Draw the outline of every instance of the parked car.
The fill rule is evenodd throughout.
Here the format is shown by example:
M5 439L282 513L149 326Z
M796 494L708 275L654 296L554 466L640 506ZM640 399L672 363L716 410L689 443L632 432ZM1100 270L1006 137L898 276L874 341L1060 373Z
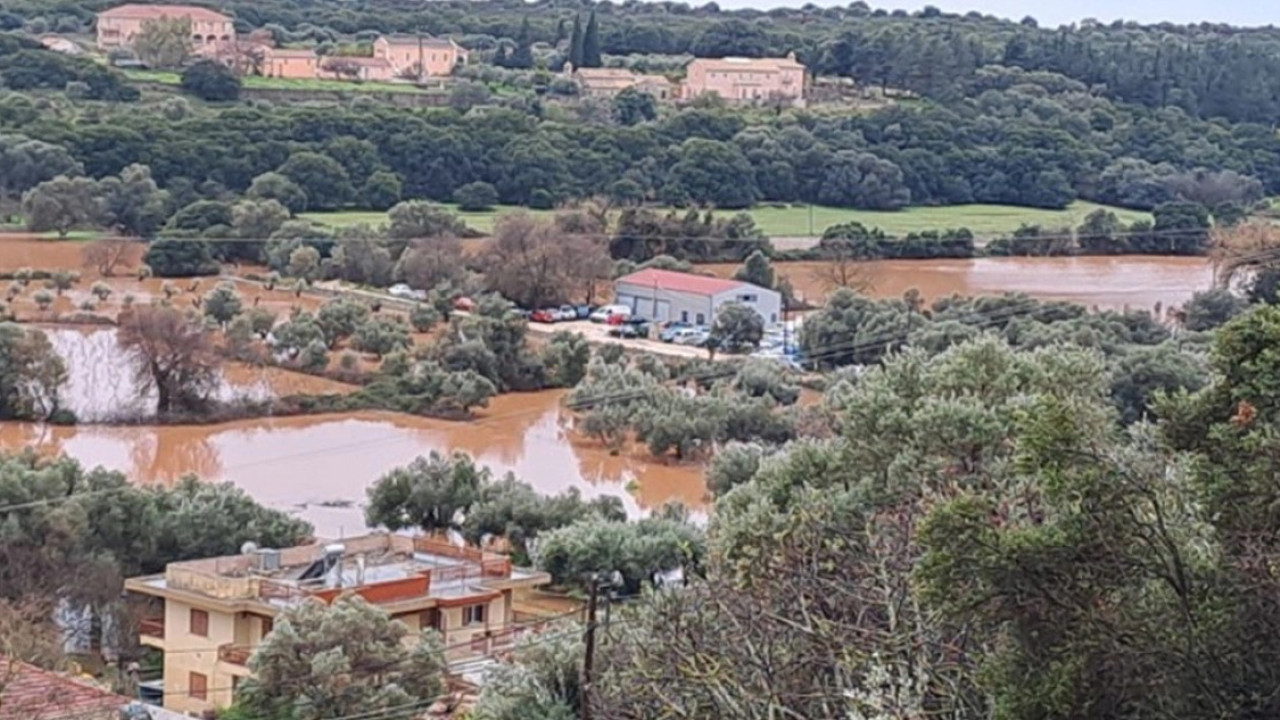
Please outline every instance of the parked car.
M615 317L622 318L629 318L632 313L631 307L624 305L607 305L597 309L588 317L592 322L616 324L617 323L610 323L610 319Z
M697 344L696 341L706 336L706 331L698 328L690 327L684 327L677 329L662 339L666 342L683 345L690 345Z
M676 321L667 323L659 334L659 339L664 342L673 342L674 335L682 330L690 329L692 325L683 322Z
M409 285L401 283L390 286L387 290L388 294L399 298L416 300L417 301L424 301L428 298L426 291L412 289Z
M648 337L650 329L648 322L641 319L627 319L613 327L611 327L608 332L609 336L627 339L644 338Z
M556 323L559 319L559 311L556 309L545 308L532 311L529 315L530 321L542 323Z
M595 311L596 307L591 305L579 305L575 307L576 315L576 319L580 320L584 320L589 318L591 314Z
M705 344L709 338L710 334L707 330L700 328L690 328L681 332L680 335L672 340L676 344L690 346L701 346Z
M558 321L574 321L578 319L578 308L572 305L561 305L556 312Z

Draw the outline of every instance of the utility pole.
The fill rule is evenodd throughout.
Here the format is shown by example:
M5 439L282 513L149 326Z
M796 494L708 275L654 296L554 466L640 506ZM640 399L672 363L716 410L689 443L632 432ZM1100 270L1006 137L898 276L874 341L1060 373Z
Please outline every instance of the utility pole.
M599 588L599 577L597 573L593 573L590 578L590 584L584 644L585 648L582 671L580 716L581 720L591 720L591 708L590 704L592 691L595 643L596 618Z

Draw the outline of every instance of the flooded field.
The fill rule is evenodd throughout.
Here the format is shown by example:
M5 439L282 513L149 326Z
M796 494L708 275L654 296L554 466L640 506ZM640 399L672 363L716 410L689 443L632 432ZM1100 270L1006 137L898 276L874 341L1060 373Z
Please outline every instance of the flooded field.
M433 450L466 452L498 473L511 472L548 495L576 486L587 497L616 494L634 516L676 499L695 509L702 507L705 488L701 468L652 459L640 449L630 455L611 456L601 446L572 434L569 415L560 408L561 390L498 397L476 422L458 423L384 413L364 413L251 420L207 426L53 427L24 423L0 423L0 450L16 451L29 446L51 455L65 453L87 466L101 466L125 472L138 483L171 483L189 473L206 480L232 481L265 504L301 515L326 536L358 533L364 529L362 505L367 487L385 472Z
M119 346L115 329L46 326L41 328L67 366L68 382L62 389L62 405L74 411L81 422L103 422L113 420L144 418L155 413L156 395L141 387L128 354ZM354 387L322 378L270 367L254 367L237 363L226 363L222 367L215 397L227 403L238 398L260 400L300 393L317 394L350 392Z
M955 294L970 296L1020 292L1045 300L1063 300L1109 310L1150 310L1159 302L1163 308L1184 304L1195 292L1211 287L1213 273L1208 259L1196 257L1125 256L1095 256L1089 257L944 259L875 261L866 264L862 275L870 284L869 293L877 297L899 297L910 288L918 289L927 301ZM806 261L774 264L778 273L787 277L802 296L818 305L832 287L828 263ZM738 264L710 264L699 268L727 278L737 271Z

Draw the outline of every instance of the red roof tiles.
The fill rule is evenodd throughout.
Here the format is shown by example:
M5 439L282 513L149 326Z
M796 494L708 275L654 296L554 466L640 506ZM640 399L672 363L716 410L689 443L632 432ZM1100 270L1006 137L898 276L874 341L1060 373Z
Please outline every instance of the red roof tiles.
M132 702L129 698L111 693L78 680L33 666L29 664L0 657L0 720L50 720L73 717L89 720L115 720L120 709Z
M615 282L629 284L649 288L682 292L699 295L709 296L737 289L748 284L741 281L656 269L647 269L618 278Z

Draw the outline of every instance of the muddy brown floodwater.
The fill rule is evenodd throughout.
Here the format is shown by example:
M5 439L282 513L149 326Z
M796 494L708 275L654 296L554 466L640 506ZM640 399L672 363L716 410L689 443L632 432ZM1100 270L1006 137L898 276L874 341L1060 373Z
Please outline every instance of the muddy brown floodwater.
M898 297L911 288L919 289L926 302L955 294L973 296L1018 292L1046 300L1063 300L1108 310L1150 310L1159 302L1163 308L1184 304L1195 292L1210 288L1214 271L1208 259L1196 257L1129 256L1094 256L1086 257L941 259L877 261L866 263L865 275L871 286L868 293L877 297ZM827 263L804 261L775 264L778 273L788 277L799 293L812 302L820 303L832 286L824 279ZM700 265L701 270L729 277L741 266L732 264Z
M548 495L576 486L586 498L617 494L633 517L675 499L697 510L702 507L705 488L701 467L665 463L640 449L628 455L612 456L594 442L579 437L570 430L570 419L559 403L563 390L499 396L476 422L457 423L386 413L367 413L263 419L204 426L54 427L25 423L0 423L0 450L15 451L29 446L49 455L65 453L89 467L99 466L124 472L135 482L169 484L189 473L206 480L231 481L264 504L296 513L314 524L321 535L331 537L362 532L365 491L380 475L431 451L464 451L499 474L509 471Z

